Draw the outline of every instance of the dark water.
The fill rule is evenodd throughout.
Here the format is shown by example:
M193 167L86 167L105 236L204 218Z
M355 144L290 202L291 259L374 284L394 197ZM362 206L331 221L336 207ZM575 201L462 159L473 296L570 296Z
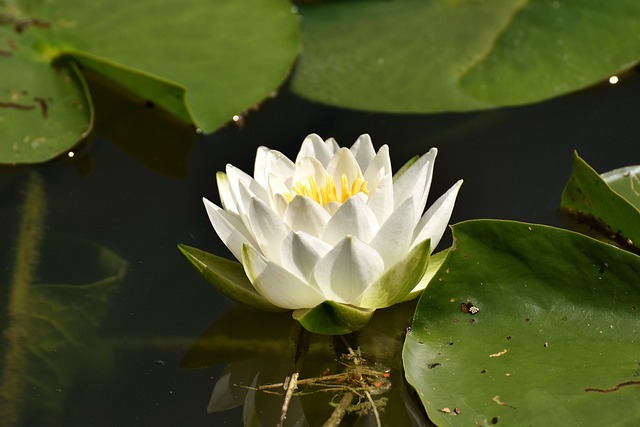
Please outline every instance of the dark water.
M451 222L475 218L504 218L563 226L569 223L557 210L561 193L570 172L573 149L600 172L640 162L640 76L632 70L616 85L606 84L537 105L473 113L428 115L392 115L357 112L317 105L290 94L286 89L247 116L243 127L232 124L212 135L200 136L138 100L112 94L101 82L93 80L98 115L97 130L69 156L35 167L0 167L0 270L1 326L6 332L0 345L0 356L18 347L24 361L19 370L0 365L0 372L11 372L23 385L10 405L18 414L17 421L4 425L39 426L167 426L242 425L242 408L208 415L206 408L224 363L234 361L238 372L248 375L262 368L260 383L281 381L290 368L288 352L293 342L287 317L267 321L255 314L231 311L235 304L214 290L194 273L175 248L179 242L222 255L229 255L208 222L201 200L203 196L218 201L214 174L229 163L251 172L256 148L263 144L294 157L305 135L314 132L348 146L362 133L370 133L375 145L389 144L395 169L416 154L424 154L432 145L439 148L430 200L434 200L459 178L465 179ZM20 267L34 272L31 291L44 283L80 286L112 278L124 270L122 278L106 284L100 301L86 301L86 296L52 296L46 292L28 307L33 317L23 335L8 332L10 290ZM405 394L398 370L399 344L411 313L411 308L400 309L392 322L380 321L356 340L364 349L385 348L375 368L393 367L395 387ZM27 188L35 173L41 179L46 209L36 230L35 261L16 260ZM319 338L312 344L306 374L318 376L325 366L336 370L336 358L346 350L337 342ZM212 347L189 353L186 365L208 366L200 369L184 369L179 366L198 337L219 319ZM403 401L383 414L384 425L410 422ZM312 425L321 424L328 410L304 406ZM263 398L256 411L279 410L281 396ZM273 416L264 413L265 425L273 425ZM220 334L230 332L229 340L219 340ZM232 339L244 333L246 340Z

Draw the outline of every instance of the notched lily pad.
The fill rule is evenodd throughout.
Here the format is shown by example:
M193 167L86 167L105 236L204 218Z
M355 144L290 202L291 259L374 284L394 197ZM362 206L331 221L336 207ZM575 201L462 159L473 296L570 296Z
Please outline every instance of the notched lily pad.
M292 83L293 90L305 97L328 104L372 111L410 113L477 110L499 106L531 103L568 93L603 81L613 74L630 68L640 60L640 39L636 36L640 31L640 3L634 0L625 0L603 3L598 0L584 0L579 2L537 0L449 1L396 0L394 1L326 2L300 7L303 18L303 52Z
M164 0L138 3L122 0L99 0L92 2L35 2L24 0L0 5L0 68L3 76L0 86L0 163L25 163L46 161L67 150L82 138L92 126L90 99L81 76L77 75L74 63L78 62L170 112L182 120L192 122L207 133L215 130L230 120L233 115L244 111L272 94L288 75L299 46L298 19L287 0L224 0L213 3L190 0L179 2Z
M576 233L546 226L505 221L480 220L464 222L453 227L455 245L443 267L427 287L418 304L410 332L407 336L403 354L406 377L417 390L431 420L438 425L555 425L560 420L567 425L630 425L640 417L640 361L638 354L640 342L640 287L638 280L640 257L615 247Z
M570 215L588 224L601 231L604 235L636 253L640 252L640 209L640 182L637 175L640 169L637 165L612 171L601 176L595 171L575 152L572 173L562 195L561 207Z

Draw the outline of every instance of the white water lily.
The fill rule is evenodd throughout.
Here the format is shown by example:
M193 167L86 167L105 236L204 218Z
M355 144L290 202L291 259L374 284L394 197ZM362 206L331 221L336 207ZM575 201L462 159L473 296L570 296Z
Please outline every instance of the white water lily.
M223 209L204 198L204 203L211 222L219 236L242 265L255 291L273 306L295 310L294 315L308 330L352 331L367 321L375 309L389 306L415 296L427 283L422 279L426 271L430 253L438 244L447 226L462 180L455 184L424 213L437 152L435 148L409 163L393 177L388 146L383 145L376 154L369 135L363 135L349 148L340 148L334 139L323 140L313 133L305 139L294 163L279 151L260 146L257 152L253 177L228 164L225 173L219 172L216 177ZM337 320L316 319L317 316L335 316L344 328L332 329L320 324Z

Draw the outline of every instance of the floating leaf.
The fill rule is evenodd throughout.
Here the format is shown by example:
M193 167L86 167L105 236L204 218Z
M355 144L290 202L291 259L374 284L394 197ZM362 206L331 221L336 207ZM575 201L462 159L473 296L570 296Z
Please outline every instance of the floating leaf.
M443 267L426 289L418 304L411 331L407 336L403 355L407 379L417 390L431 420L440 425L554 425L560 420L567 425L630 425L640 417L640 287L638 283L640 257L615 247L572 232L545 226L504 221L482 220L462 223L453 227L455 245Z
M631 67L640 60L640 39L636 36L640 31L640 3L634 0L623 0L603 3L599 0L565 1L530 0L455 1L396 0L359 2L328 2L300 7L303 18L303 52L292 83L294 90L305 97L328 104L373 111L419 113L473 110L505 105L516 105L540 101L592 85Z
M629 169L619 169L601 177L582 159L575 153L572 174L563 192L561 206L565 211L581 220L589 222L604 232L607 237L611 237L628 247L637 250L640 239L640 211L638 207L640 198L635 187L638 183L637 171L639 167L633 167Z
M0 163L43 162L67 150L85 135L91 126L90 102L81 76L75 74L75 62L92 69L186 121L192 122L207 133L219 128L234 115L251 107L274 92L287 76L298 49L298 21L287 0L224 0L213 2L157 0L153 2L134 2L123 0L99 0L91 2L44 2L25 0L0 3L0 67L3 77L0 87Z

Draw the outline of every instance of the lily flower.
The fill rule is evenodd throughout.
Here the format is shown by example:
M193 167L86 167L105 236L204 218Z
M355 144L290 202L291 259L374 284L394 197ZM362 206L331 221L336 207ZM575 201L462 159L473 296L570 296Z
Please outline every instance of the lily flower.
M426 276L430 254L437 245L447 227L462 180L457 182L425 211L437 150L433 148L423 156L414 158L393 176L388 146L384 145L376 152L368 135L361 135L350 148L340 148L333 138L325 140L312 133L304 141L294 162L278 151L260 147L257 152L253 177L230 165L216 176L222 207L203 199L210 220L218 235L241 264L249 284L236 267L210 255L207 262L180 246L183 252L196 268L219 289L235 299L260 308L293 310L293 317L311 332L335 334L348 333L365 325L375 310L414 298L422 291L435 271Z

